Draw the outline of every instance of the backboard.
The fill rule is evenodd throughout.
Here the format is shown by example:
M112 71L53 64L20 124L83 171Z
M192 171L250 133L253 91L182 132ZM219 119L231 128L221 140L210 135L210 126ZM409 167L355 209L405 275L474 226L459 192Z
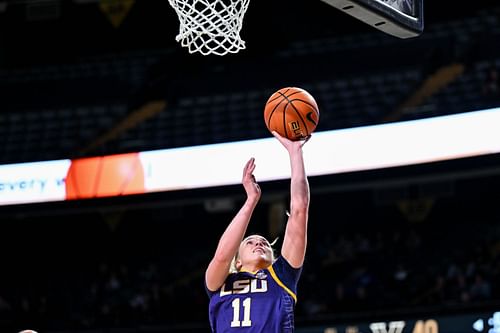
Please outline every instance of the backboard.
M388 34L401 38L409 38L419 36L423 31L424 24L423 11L423 0L321 0L328 4L368 24Z

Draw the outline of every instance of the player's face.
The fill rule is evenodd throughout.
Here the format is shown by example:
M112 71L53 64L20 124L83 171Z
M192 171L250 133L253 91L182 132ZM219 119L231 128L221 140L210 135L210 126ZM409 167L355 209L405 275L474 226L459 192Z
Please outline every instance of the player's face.
M242 266L251 265L256 265L260 268L264 268L268 266L272 263L272 250L271 246L267 240L263 237L256 235L247 237L241 244L239 250L239 261Z

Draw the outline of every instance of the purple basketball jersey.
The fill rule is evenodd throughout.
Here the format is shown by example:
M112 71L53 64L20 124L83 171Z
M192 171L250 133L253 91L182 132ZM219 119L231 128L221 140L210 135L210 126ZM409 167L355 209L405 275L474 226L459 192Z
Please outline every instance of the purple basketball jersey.
M232 332L237 333L290 333L294 331L294 309L296 301L296 293L297 285L302 269L294 269L283 257L279 257L270 267L254 272L241 272L229 274L223 286L215 292L207 291L210 298L209 307L209 315L211 327L214 333Z

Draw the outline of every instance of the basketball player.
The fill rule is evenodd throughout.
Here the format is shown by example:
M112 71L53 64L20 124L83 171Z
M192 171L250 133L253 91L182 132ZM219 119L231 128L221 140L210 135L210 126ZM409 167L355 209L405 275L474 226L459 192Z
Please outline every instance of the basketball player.
M208 266L205 276L206 288L210 299L209 306L209 315L212 332L240 332L255 333L294 332L294 310L297 299L296 295L297 285L301 272L306 249L309 202L310 198L308 181L305 172L302 148L305 141L291 141L275 132L272 133L288 151L291 168L291 206L280 256L275 260L271 245L263 236L251 235L243 239L253 212L261 196L261 191L253 175L256 165L253 157L244 166L242 182L247 195L245 202L226 229L220 239L214 256Z

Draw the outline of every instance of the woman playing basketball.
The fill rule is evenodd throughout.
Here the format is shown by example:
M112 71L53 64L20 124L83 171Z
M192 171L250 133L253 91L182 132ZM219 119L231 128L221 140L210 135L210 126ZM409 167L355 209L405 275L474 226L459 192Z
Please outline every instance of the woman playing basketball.
M206 288L210 299L209 306L210 325L213 332L258 332L269 333L294 331L294 313L297 285L301 273L306 248L308 215L310 195L308 182L305 172L302 148L304 141L292 141L274 132L272 133L288 151L291 166L290 211L280 256L275 260L271 245L264 237L252 235L243 239L253 212L261 196L261 191L253 175L255 164L253 158L248 161L244 168L242 182L247 195L247 199L226 229L220 239L214 256L208 266L205 276Z

